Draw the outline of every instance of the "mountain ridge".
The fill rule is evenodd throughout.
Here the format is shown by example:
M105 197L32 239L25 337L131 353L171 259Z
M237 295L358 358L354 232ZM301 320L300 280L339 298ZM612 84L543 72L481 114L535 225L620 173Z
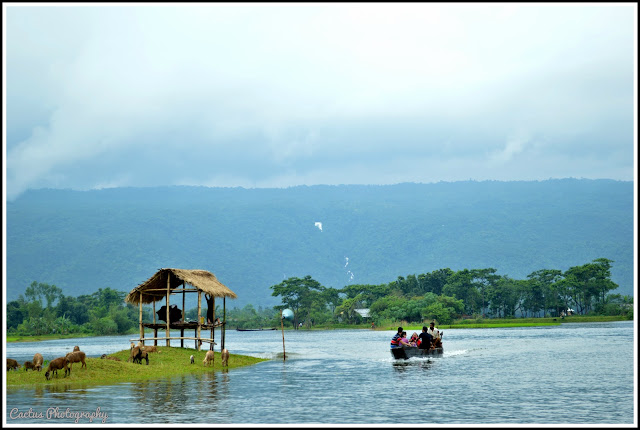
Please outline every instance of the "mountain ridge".
M620 285L618 293L633 295L633 281L633 182L609 180L552 179L544 181L467 181L426 184L408 183L392 185L320 185L283 188L221 188L178 186L142 188L116 188L86 191L44 189L28 191L7 205L7 301L15 299L34 280L59 286L66 295L79 295L106 287L129 291L163 267L209 270L240 296L231 305L251 304L265 306L278 304L269 287L289 277L309 275L327 287L341 288L352 283L382 284L410 274L426 273L448 267L453 270L494 267L499 274L521 279L537 269L566 269L603 257L613 260L612 280Z

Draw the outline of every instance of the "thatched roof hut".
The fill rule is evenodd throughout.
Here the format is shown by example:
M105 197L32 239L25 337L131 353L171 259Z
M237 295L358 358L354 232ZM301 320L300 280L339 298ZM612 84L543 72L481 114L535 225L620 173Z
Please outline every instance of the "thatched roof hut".
M170 339L180 339L182 347L185 339L192 339L196 341L196 349L199 350L201 342L209 342L212 350L214 343L214 328L220 327L222 332L222 348L224 349L226 318L226 298L237 298L236 294L217 279L214 274L204 270L190 270L167 268L162 268L146 281L135 288L125 297L125 302L139 306L139 316L140 336L138 340L144 344L145 339L144 328L150 328L154 330L154 336L150 340L154 340L155 345L160 338L166 340L166 344L170 347ZM197 321L185 321L185 296L186 292L198 294ZM170 306L170 296L182 292L182 312L178 311L178 316L182 316L181 321L172 318ZM208 296L207 302L211 301L210 306L211 318L204 322L205 318L201 316L202 310L201 297L203 293ZM142 304L153 304L153 323L144 323ZM218 318L214 320L215 297L223 298L223 321ZM156 323L155 303L165 299L165 307L158 312L166 322L162 324ZM211 329L210 339L201 338L201 328ZM195 329L195 337L184 337L184 329ZM180 329L181 333L179 337L171 337L170 329ZM166 330L166 337L158 338L158 331L161 327ZM192 288L187 288L188 284Z
M167 288L167 278L169 278L169 287L171 291L177 289L185 283L192 286L206 294L215 297L222 297L237 298L236 294L217 279L215 275L210 272L203 270L191 270L164 268L155 273L152 277L132 290L125 298L125 302L138 305L140 301L140 296L142 293L142 304L148 304L165 299Z

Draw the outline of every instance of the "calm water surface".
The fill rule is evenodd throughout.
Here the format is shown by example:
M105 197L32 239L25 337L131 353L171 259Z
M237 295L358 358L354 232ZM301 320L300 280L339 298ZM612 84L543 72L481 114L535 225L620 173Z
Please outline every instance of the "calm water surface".
M517 424L638 425L635 406L637 364L633 321L607 323L575 323L552 327L526 328L444 330L444 355L427 359L393 360L388 348L392 332L360 330L312 331L285 331L286 361L282 362L282 335L280 331L243 332L227 331L226 346L232 354L244 354L273 360L244 368L149 382L71 389L8 389L6 395L6 424L38 423L43 425L73 423L74 417L45 419L47 408L90 413L100 409L108 424L133 423L143 421L147 423L284 424L367 424L382 425L396 423L473 425L478 424ZM41 352L46 361L61 355L78 344L91 358L128 348L132 335L7 344L7 356L22 362L31 359L36 351ZM43 413L44 417L11 419L13 409ZM78 424L89 425L89 419L80 417Z

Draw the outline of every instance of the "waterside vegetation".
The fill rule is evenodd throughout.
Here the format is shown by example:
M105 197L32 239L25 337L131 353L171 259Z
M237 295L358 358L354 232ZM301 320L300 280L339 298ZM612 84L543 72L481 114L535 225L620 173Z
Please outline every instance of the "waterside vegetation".
M618 287L610 278L613 260L599 258L583 265L571 267L565 271L546 269L533 272L524 279L514 279L506 275L498 275L494 268L454 270L447 268L424 274L400 276L394 281L378 285L351 284L339 289L324 286L308 275L303 278L292 277L270 287L273 296L279 298L282 304L270 308L254 307L250 304L227 311L225 317L227 329L244 328L279 328L281 310L288 308L294 312L293 328L355 327L359 325L392 326L398 323L422 325L425 321L434 321L440 326L469 327L470 323L483 328L490 324L504 327L507 320L519 326L527 324L554 324L566 316L605 316L633 320L633 297L610 293ZM124 302L125 292L106 288L77 298L65 296L59 287L34 281L26 290L25 296L7 304L7 335L14 337L53 335L62 337L73 334L108 335L134 333L138 331L139 309ZM151 307L143 305L143 321L151 322L153 318ZM193 321L197 319L197 308L185 311L185 319ZM220 306L216 304L216 315L221 315Z

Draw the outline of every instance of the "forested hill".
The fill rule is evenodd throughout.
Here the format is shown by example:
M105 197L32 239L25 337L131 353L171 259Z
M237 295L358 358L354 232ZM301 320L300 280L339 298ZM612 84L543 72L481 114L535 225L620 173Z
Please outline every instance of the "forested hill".
M15 300L34 281L57 285L65 295L77 296L108 287L127 292L153 275L160 268L208 269L240 296L229 306L271 306L279 303L268 288L286 278L310 276L326 287L341 288L349 284L382 284L410 274L421 274L444 268L453 270L495 268L498 274L521 280L538 269L566 269L600 258L612 259L612 280L621 287L614 292L632 296L634 251L633 182L568 179L520 182L475 181L426 184L316 186L269 189L187 187L121 188L87 191L53 190L31 190L7 205L7 301Z

